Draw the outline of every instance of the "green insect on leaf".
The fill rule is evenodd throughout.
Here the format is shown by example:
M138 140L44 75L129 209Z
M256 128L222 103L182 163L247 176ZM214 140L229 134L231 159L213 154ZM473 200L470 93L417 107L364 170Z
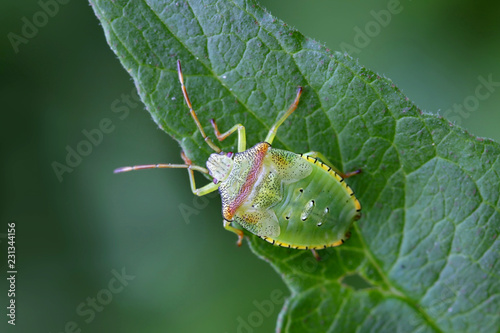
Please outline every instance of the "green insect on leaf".
M327 50L318 43L285 25L250 0L163 1L143 2L91 0L92 5L103 26L109 44L133 79L141 97L156 123L179 142L186 156L202 173L212 150L198 130L186 106L176 70L176 59L182 60L186 88L202 128L225 153L241 149L236 133L221 142L215 141L209 121L213 118L221 129L241 133L240 124L245 128L246 145L250 147L268 138L271 128L293 101L298 86L304 87L298 108L280 127L273 141L273 148L295 153L319 152L341 172L362 169L362 173L346 180L363 206L363 217L352 225L350 239L341 246L321 250L319 263L308 252L273 246L255 235L250 237L251 248L259 256L270 262L292 291L278 321L280 332L368 332L372 331L425 332L497 332L500 326L500 243L498 236L500 229L500 146L491 140L476 138L441 117L424 113L405 97L389 79L378 76L347 56Z

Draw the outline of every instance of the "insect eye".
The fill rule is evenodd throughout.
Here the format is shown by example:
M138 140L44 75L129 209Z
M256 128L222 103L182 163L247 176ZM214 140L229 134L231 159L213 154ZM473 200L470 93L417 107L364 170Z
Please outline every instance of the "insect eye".
M227 155L229 158L232 158L234 154L233 152L228 152Z
M218 180L215 178L213 178L213 182L214 184L218 184L219 180Z

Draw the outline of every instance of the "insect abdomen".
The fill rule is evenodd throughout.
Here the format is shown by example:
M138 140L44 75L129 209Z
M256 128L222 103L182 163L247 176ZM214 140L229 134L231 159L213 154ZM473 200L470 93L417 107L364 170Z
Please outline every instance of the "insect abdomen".
M339 245L344 241L347 232L354 221L359 218L360 205L353 192L333 170L328 171L329 167L310 157L302 156L314 165L310 175L299 181L283 186L283 199L271 208L278 218L280 226L280 235L273 239L264 237L265 239L278 245L287 246L294 248L321 248Z

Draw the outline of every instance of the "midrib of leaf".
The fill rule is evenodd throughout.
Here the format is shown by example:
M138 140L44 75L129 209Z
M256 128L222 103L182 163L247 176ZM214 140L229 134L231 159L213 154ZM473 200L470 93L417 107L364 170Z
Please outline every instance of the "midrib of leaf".
M364 253L370 262L383 279L385 286L381 285L377 285L382 289L374 289L370 288L364 292L374 292L382 294L386 296L401 300L407 304L426 321L429 326L433 328L437 332L442 332L435 322L422 308L418 306L416 301L412 299L397 287L387 276L384 270L382 269L370 250L367 246L357 224L353 224L353 228L357 233L363 248L362 250L350 249L352 251L360 252ZM294 288L290 288L295 295L307 294L310 290L314 290L319 286L325 286L325 282L319 282L316 284L310 285L309 288L298 291ZM341 284L341 282L337 280L327 280L327 284ZM334 327L336 320L338 317L336 313L335 318L330 327ZM313 275L307 274L301 273L301 274L313 278L317 277ZM287 260L292 260L300 254L296 254L294 257L293 255ZM284 332L286 332L291 327L286 327ZM288 321L288 325L290 325L292 321ZM362 326L358 325L358 330ZM341 307L338 312L339 314L341 311ZM287 316L291 315L289 312Z
M363 251L370 262L376 269L380 275L383 279L385 283L389 288L388 294L405 302L411 307L413 308L416 313L420 314L423 319L437 332L442 332L433 319L420 307L416 304L417 302L413 300L398 288L394 284L387 276L383 269L380 266L378 262L374 257L372 252L367 246L364 239L363 235L359 229L358 225L354 224L352 229L355 229L359 236L360 241L363 247ZM379 292L387 294L387 291L381 291ZM358 328L362 327L360 325Z

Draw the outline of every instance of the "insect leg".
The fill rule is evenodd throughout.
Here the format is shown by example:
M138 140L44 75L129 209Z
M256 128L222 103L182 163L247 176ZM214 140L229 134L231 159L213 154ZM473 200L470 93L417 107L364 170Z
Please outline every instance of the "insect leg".
M231 226L231 222L224 220L223 223L225 229L232 232L236 233L238 237L237 245L240 246L241 246L244 234L242 230L235 228Z
M309 152L303 154L303 155L312 157L317 158L318 158L324 162L324 163L330 167L338 174L343 178L348 178L357 174L361 173L361 169L356 170L351 172L345 173L342 172L335 167L333 165L322 153L314 151Z
M201 167L194 165L192 165L192 161L183 153L185 152L181 152L181 156L184 161L186 164L189 176L192 193L198 196L202 196L217 190L220 185L221 184L210 183L200 188L196 188L196 187L193 169L194 170L200 171ZM208 174L208 169L206 173Z
M205 141L214 151L218 153L222 150L214 144L210 138L206 135L196 114L192 107L184 82L183 76L182 73L180 60L178 60L177 63L177 67L179 79L184 97L190 111L190 113L202 136Z
M293 103L284 115L273 125L268 134L265 140L266 143L272 144L272 142L280 125L284 122L289 115L294 112L298 105L302 91L302 87L298 87L297 94L295 99Z
M198 196L203 196L209 193L216 191L219 187L219 185L214 183L210 183L200 188L196 188L195 180L194 177L194 173L192 169L188 167L189 176L191 187L192 193Z
M211 119L211 123L213 128L214 128L215 134L218 140L222 141L237 130L238 132L238 152L242 152L246 150L246 135L245 128L243 125L239 124L236 125L226 132L222 134L219 131L216 123L214 119Z
M317 261L321 261L321 258L315 250L316 249L311 249L311 251L313 255Z

